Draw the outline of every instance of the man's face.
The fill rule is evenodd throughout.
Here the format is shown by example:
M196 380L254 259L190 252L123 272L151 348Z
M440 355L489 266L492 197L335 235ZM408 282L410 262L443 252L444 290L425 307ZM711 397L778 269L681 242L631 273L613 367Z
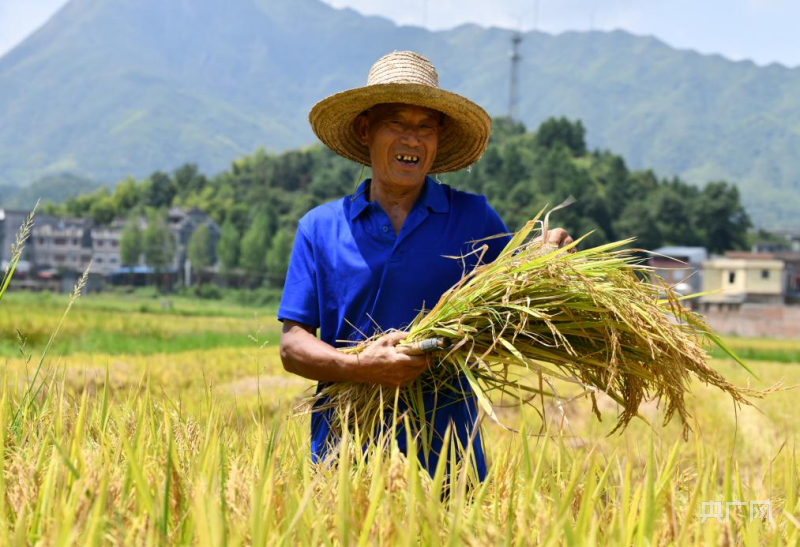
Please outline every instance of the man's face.
M441 114L437 111L427 108L403 104L381 104L374 107L357 119L356 126L361 142L369 148L373 175L373 180L396 187L405 187L410 188L421 185L432 166L436 157L441 127L440 124Z

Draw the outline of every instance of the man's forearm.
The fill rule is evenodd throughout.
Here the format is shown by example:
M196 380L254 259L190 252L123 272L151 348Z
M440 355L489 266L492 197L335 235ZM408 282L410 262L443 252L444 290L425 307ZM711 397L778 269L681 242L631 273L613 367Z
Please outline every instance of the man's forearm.
M284 368L288 371L310 379L326 382L346 381L375 383L391 387L396 387L406 385L421 374L430 364L426 355L409 356L396 350L396 346L407 334L402 332L389 333L372 342L361 354L344 354L325 342L317 339L315 329L292 321L285 321L281 338L280 353Z
M356 355L345 354L319 339L305 327L289 322L285 322L281 338L280 354L285 370L309 379L326 382L347 381L361 381L358 377L358 359Z

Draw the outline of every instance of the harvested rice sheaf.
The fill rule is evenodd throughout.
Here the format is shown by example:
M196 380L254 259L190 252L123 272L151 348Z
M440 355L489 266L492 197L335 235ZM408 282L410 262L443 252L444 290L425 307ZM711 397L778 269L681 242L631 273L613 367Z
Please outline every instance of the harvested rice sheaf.
M559 249L533 236L547 232L547 218L540 223L541 213L516 234L494 262L476 267L444 294L434 308L419 315L410 326L404 343L417 348L424 339L446 348L434 355L434 365L413 384L397 393L373 384L335 383L320 392L312 401L319 408L337 408L335 421L347 420L349 428L368 435L401 399L405 408L414 408L421 390L457 390L459 376L466 378L485 413L499 423L493 406L524 403L542 407L544 398L555 396L552 378L579 384L591 399L593 412L600 418L594 392L603 391L622 407L615 430L627 427L642 402L654 399L665 407L665 424L677 413L688 436L690 415L684 403L692 376L729 394L736 404L750 404L744 396L758 393L732 384L707 364L709 356L703 344L716 343L746 369L746 365L729 351L698 314L682 306L682 297L656 276L633 249L624 249L632 239L579 250L582 239ZM360 352L371 342L371 338L341 351Z

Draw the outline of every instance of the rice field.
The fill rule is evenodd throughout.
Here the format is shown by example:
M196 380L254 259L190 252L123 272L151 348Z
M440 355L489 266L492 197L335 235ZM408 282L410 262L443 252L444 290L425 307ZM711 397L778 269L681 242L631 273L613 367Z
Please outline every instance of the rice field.
M250 342L244 334L255 330L260 317L272 319L275 311L245 308L231 304L177 297L161 298L145 298L128 295L89 294L81 297L80 305L71 310L69 318L61 327L58 349L59 355L69 355L76 352L115 355L133 354L146 355L228 347L246 347ZM66 296L46 293L36 294L8 294L0 307L0 357L19 355L20 336L32 353L41 352L61 318L67 302ZM274 327L268 334L270 343L277 344L280 334Z
M316 545L439 544L797 545L800 534L797 390L776 391L752 408L734 408L729 397L699 383L685 402L694 417L689 441L681 440L681 423L662 424L663 410L647 402L639 408L643 419L608 437L619 410L611 399L598 399L605 421L597 422L586 399L571 400L570 386L559 386L560 398L549 403L544 420L528 408L508 407L496 410L503 423L525 433L511 433L484 419L490 476L483 484L473 484L465 467L446 477L444 466L432 477L395 449L362 451L357 432L348 432L337 465L311 465L307 418L292 417L293 411L310 392L311 382L284 373L277 353L278 325L269 309L256 318L252 310L224 304L172 301L171 305L88 296L77 300L36 375L39 356L66 307L66 298L55 298L31 306L31 296L8 293L0 305L0 329L4 380L0 400L3 472L0 476L0 544L85 544ZM785 386L800 384L796 342L734 339L727 341L739 352L746 348L772 359L747 362L767 386L782 380ZM715 358L711 365L740 386L753 379L733 361ZM769 506L772 518L750 518L751 500L756 511ZM17 329L29 340L20 353ZM721 517L708 517L716 505L720 501Z

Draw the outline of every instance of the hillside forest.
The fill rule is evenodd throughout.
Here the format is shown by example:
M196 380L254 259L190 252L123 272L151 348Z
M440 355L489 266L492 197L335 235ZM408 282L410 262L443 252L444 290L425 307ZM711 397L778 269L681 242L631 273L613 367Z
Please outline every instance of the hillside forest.
M587 150L584 124L564 118L549 118L535 131L528 131L522 124L505 118L495 119L491 141L483 158L469 170L437 176L438 180L459 189L485 195L510 229L516 229L548 204L553 207L572 195L578 201L554 215L552 223L566 228L574 237L593 232L586 244L594 245L635 236L637 248L652 249L665 245L706 246L711 253L744 247L751 223L735 186L724 181L710 181L701 188L676 178L662 180L651 170L631 171L622 157L606 150ZM272 155L260 149L233 162L229 169L209 177L192 164L184 164L170 173L158 171L139 181L129 176L111 189L103 187L58 203L45 203L43 213L89 218L102 225L118 218L164 215L169 207L198 208L222 226L217 254L222 271L252 272L278 286L282 283L297 222L311 208L351 193L360 176L369 177L369 170L335 155L322 145Z

